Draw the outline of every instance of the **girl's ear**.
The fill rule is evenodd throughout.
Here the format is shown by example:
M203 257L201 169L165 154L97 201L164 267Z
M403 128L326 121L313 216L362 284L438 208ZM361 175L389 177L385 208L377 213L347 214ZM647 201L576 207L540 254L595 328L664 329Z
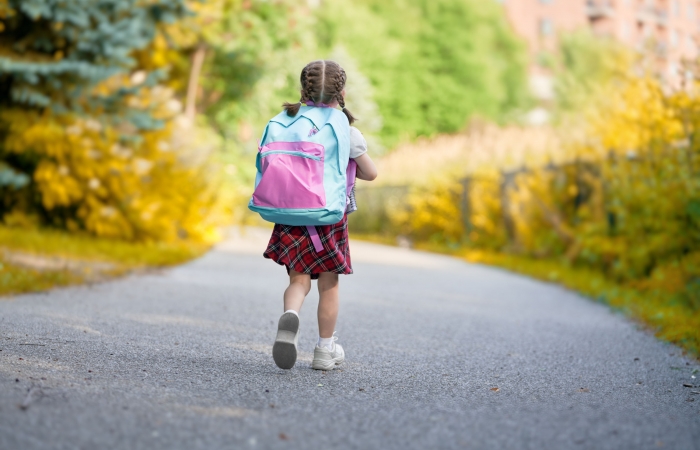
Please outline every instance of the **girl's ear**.
M341 95L344 99L346 95L346 91L344 88L341 92Z

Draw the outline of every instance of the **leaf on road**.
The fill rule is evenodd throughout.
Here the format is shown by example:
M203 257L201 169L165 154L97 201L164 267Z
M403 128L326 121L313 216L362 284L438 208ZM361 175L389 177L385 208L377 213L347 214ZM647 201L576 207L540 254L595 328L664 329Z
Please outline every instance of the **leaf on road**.
M578 392L582 393L586 393L590 392L588 388L583 388L583 387L579 389Z
M289 437L284 433L280 433L279 436L280 439L283 440L289 440Z
M494 387L490 389L491 391L496 392L500 391L500 388L496 387Z
M319 387L323 387L323 384L320 383L316 385Z
M358 389L360 392L364 392L366 390L364 388L360 388Z
M695 387L691 384L685 383L683 383L683 386L686 387L690 388Z

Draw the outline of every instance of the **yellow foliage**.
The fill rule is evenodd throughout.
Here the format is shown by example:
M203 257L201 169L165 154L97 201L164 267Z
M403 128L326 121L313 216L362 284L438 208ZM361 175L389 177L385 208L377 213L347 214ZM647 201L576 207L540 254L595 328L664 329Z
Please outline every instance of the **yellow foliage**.
M458 184L438 180L432 189L414 188L409 195L407 203L408 208L403 210L396 210L391 218L400 228L410 231L411 235L424 239L445 239L452 242L459 242L463 233L462 221L454 219L459 217L459 200L462 194L462 187Z
M507 232L503 225L502 207L500 195L500 175L494 171L483 173L471 181L468 194L469 216L468 220L471 226L466 240L472 245L485 248L501 248L507 241Z
M586 130L584 138L564 139L567 130L561 130L557 160L548 164L542 157L521 159L516 167L505 157L449 147L432 165L409 161L415 169L443 166L441 181L412 188L401 209L393 214L397 231L411 238L419 246L453 247L460 242L475 257L511 267L510 258L522 258L512 267L555 281L564 280L569 285L627 311L659 329L659 335L700 353L700 164L700 141L694 135L700 127L700 97L695 93L700 86L668 94L657 80L640 76L616 85L599 107L582 122ZM407 168L406 154L385 160L385 164L396 163L396 173ZM527 143L512 144L516 155L526 155ZM533 271L530 261L540 260L548 272ZM424 143L420 154L429 159L435 154ZM479 157L484 164L475 165L470 156ZM551 148L544 147L541 154L552 155ZM473 140L459 137L464 146Z
M139 97L128 99L133 108L148 109L152 117L162 120L163 126L157 129L139 130L129 125L121 125L73 116L61 116L21 109L11 109L0 112L0 122L8 124L4 148L11 153L33 155L38 161L33 177L43 207L49 217L70 229L82 228L98 236L135 240L160 240L171 241L184 237L211 242L217 238L215 226L224 210L217 195L218 171L210 162L209 149L200 147L195 150L192 142L185 142L181 135L201 135L200 131L190 125L179 125L171 90L156 86L152 88L141 88ZM130 82L126 77L119 77L101 85L97 89L109 92Z

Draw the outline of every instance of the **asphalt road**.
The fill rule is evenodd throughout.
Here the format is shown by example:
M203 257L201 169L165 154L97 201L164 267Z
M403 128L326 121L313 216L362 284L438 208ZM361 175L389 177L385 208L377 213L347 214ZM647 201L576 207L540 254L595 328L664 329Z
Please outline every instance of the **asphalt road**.
M266 235L253 229L229 240L199 260L171 270L104 283L0 300L0 449L186 449L311 448L403 449L436 448L504 449L700 449L700 394L700 366L620 315L564 289L495 269L419 252L352 242L355 275L341 277L341 311L338 332L348 358L338 370L326 373L309 369L317 332L315 321L316 293L311 294L301 315L301 357L294 369L286 372L275 367L270 353L287 278L284 269L261 257Z

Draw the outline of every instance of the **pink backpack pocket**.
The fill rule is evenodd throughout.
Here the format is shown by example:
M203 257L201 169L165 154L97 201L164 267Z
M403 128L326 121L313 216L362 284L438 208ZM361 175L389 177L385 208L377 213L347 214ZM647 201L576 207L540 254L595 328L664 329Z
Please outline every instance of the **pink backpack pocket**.
M261 175L260 181L253 194L253 203L257 206L276 208L310 209L326 207L326 197L323 183L324 167L324 147L318 143L303 142L272 142L260 148L258 158L259 168Z

